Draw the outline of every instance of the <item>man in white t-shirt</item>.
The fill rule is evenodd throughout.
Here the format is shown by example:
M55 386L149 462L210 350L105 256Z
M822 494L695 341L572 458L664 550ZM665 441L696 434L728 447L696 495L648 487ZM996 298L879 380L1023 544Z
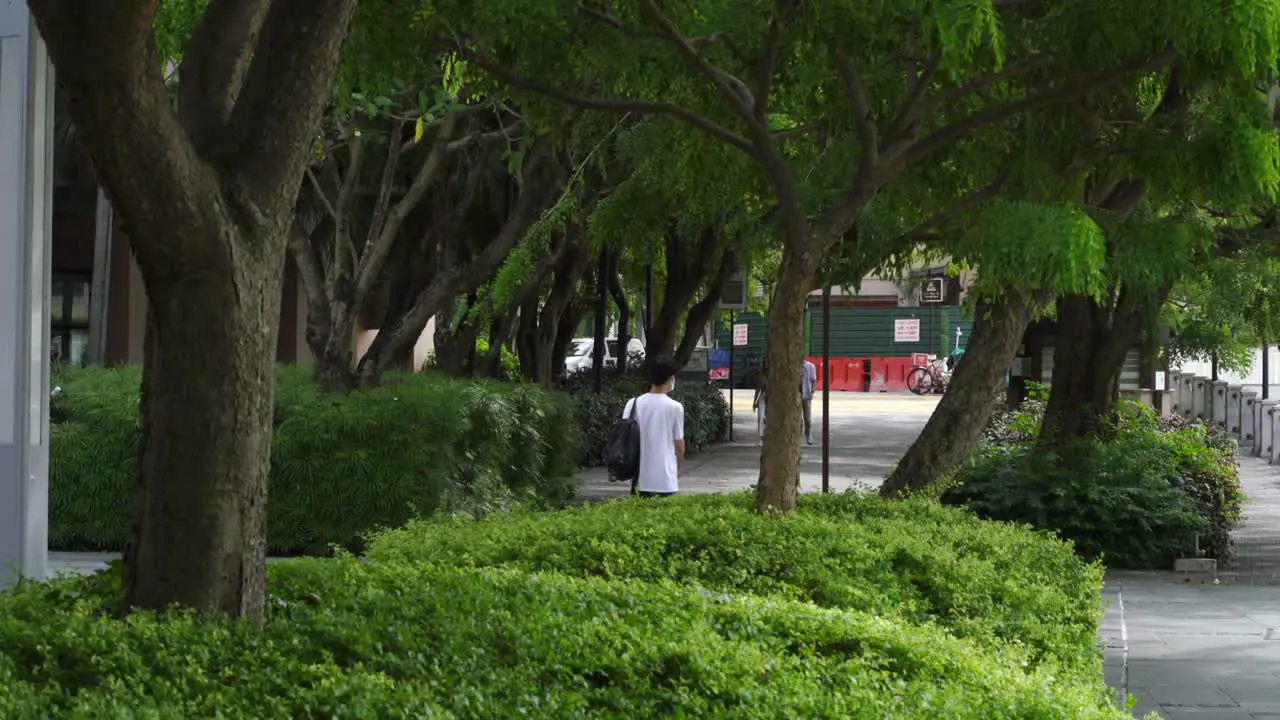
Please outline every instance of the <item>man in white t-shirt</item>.
M650 392L628 401L622 417L632 417L638 422L640 437L640 455L639 476L634 488L641 497L666 497L678 492L678 471L685 456L684 425L684 410L682 405L667 395L675 386L676 366L670 360L657 359L650 366Z

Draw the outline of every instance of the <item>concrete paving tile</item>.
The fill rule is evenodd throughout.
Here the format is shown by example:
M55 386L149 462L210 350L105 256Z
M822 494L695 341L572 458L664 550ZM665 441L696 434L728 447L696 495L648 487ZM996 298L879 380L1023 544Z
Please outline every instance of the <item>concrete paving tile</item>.
M1206 681L1198 681L1174 685L1157 685L1141 686L1162 707L1168 709L1174 706L1182 707L1229 708L1238 706L1235 701L1212 684Z
M1255 720L1254 716L1242 709L1190 708L1167 708L1161 711L1168 720Z

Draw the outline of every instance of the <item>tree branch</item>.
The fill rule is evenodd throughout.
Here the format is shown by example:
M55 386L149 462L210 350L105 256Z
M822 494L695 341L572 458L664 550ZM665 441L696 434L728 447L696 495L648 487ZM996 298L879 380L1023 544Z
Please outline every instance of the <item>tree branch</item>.
M392 193L403 147L401 140L405 123L402 119L394 122L388 140L387 155L383 168L378 194L365 239L365 249L370 247L378 236L385 222L390 206Z
M1175 58L1174 50L1170 49L1152 58L1135 58L1060 88L1032 94L1022 99L980 111L945 126L912 144L903 152L902 161L906 164L914 162L987 125L997 123L1027 111L1076 99L1128 75L1139 72L1151 72L1171 64Z
M890 123L885 133L887 137L897 139L911 134L918 125L926 109L926 104L923 100L935 76L941 61L941 52L935 52L926 60L901 107L898 113Z
M322 205L333 220L338 221L338 214L336 209L329 200L324 190L314 172L312 168L308 166L306 173L309 182L312 189Z
M990 183L967 193L948 206L930 216L904 233L902 237L905 245L909 245L933 233L937 228L958 220L963 216L999 196L1008 175L1003 172Z
M426 159L420 167L410 186L381 223L370 228L371 243L367 245L358 267L354 298L358 304L362 301L379 277L386 259L390 254L405 220L421 200L429 187L436 179L449 152L448 147L458 119L457 115L449 113Z
M254 50L254 44L269 5L269 0L213 0L206 9L186 48L179 68L178 103L179 118L197 150L203 155L209 153L225 130Z
M756 119L755 108L759 102L753 97L751 92L741 80L707 60L681 32L674 22L665 16L657 6L655 0L640 0L641 10L650 17L661 33L692 68L712 81L726 101L750 124L763 124L763 119Z
M859 167L859 177L864 178L868 177L879 161L879 144L878 131L874 117L868 102L863 83L850 58L841 49L833 48L832 53L833 62L842 79L846 94L852 106L859 135L861 151Z
M667 102L654 102L631 99L600 99L575 94L522 76L479 51L459 44L457 50L461 56L508 85L546 96L556 101L579 109L643 115L665 115L681 121L748 154L752 153L753 145L748 139L706 117L678 104Z
M361 375L366 372L367 362L388 362L399 348L419 335L431 316L435 314L442 303L463 291L471 278L492 275L536 218L538 208L550 196L559 190L565 179L562 171L557 168L550 182L529 183L535 174L542 173L548 163L553 162L549 145L540 142L534 149L526 163L521 193L514 210L495 238L470 262L442 269L430 286L416 296L412 308L391 328L384 328L374 340L378 352L372 347L360 364Z
M1039 57L1033 57L1026 60L1006 66L998 71L984 75L964 84L944 89L930 97L926 104L926 109L934 108L957 101L988 88L1009 80L1024 76L1047 63L1047 58Z
M764 49L759 64L759 73L754 98L753 113L757 121L762 124L766 122L768 103L781 46L782 37L781 14L792 5L786 0L778 0L775 4L773 16L770 21L763 45Z
M259 42L228 124L227 141L221 144L222 163L234 173L245 192L244 201L276 210L276 205L291 207L311 151L310 139L315 136L330 95L340 53L355 6L355 0L272 0L263 24Z

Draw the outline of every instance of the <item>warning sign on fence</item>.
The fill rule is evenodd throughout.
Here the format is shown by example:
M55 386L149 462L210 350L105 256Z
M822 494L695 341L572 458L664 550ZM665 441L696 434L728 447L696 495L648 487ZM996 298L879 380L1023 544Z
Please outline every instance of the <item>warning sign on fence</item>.
M920 322L918 318L912 318L910 319L896 319L894 327L894 342L909 343L915 343L920 341Z
M733 337L732 342L734 346L744 346L748 345L748 324L733 324Z
M912 367L923 367L929 364L928 354L924 353L914 353L911 355Z

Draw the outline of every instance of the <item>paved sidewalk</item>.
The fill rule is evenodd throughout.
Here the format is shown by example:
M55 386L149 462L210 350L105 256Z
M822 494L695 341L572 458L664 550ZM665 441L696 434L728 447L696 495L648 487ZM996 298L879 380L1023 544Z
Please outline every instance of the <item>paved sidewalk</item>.
M1100 638L1105 645L1106 680L1111 687L1135 696L1134 714L1138 717L1154 711L1167 720L1280 720L1280 587L1241 568L1242 573L1222 572L1219 585L1208 579L1190 579L1171 573L1109 572L1102 596L1108 607ZM1280 530L1280 469L1252 458L1241 458L1241 476L1246 491L1253 500L1237 533L1240 543L1259 558L1280 559L1280 545L1271 540Z
M857 483L874 487L880 484L921 431L938 401L938 397L918 397L907 394L832 392L831 397L831 467L830 478L832 491L842 491ZM751 392L737 391L734 398L734 442L720 444L706 452L688 457L680 478L680 491L687 493L729 492L749 489L757 482L762 449L758 441L756 415L751 409ZM813 419L815 445L802 445L801 491L821 491L821 395L814 398ZM579 474L579 497L585 501L625 496L629 491L629 483L610 483L604 468L591 468Z

